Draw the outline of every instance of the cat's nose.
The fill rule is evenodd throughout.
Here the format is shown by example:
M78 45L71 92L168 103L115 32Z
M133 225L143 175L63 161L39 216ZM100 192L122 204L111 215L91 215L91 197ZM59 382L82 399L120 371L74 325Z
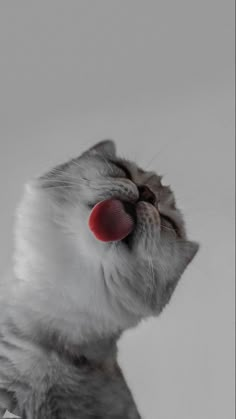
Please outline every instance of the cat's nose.
M154 193L150 190L148 186L144 185L138 185L139 197L139 201L145 201L151 203L153 206L156 202L156 197Z

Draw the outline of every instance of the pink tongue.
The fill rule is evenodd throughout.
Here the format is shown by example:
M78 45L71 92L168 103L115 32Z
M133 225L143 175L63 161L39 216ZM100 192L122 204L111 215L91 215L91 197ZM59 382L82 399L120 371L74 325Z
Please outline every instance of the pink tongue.
M109 199L99 203L95 205L91 212L88 223L90 229L98 240L105 242L114 241L118 241L123 239L130 234L134 227L134 222L131 216L126 212L123 204L121 201L114 199Z

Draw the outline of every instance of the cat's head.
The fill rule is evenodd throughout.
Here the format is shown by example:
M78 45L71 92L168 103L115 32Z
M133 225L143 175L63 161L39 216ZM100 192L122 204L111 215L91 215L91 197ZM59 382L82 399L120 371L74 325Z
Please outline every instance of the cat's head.
M156 173L143 170L135 163L117 156L114 142L107 140L97 144L79 157L59 166L32 182L27 190L26 196L19 211L18 223L21 227L17 236L18 244L18 275L24 276L24 268L27 264L27 256L25 255L25 265L20 263L23 256L22 250L29 240L28 255L32 251L32 258L37 257L32 249L38 245L41 250L41 258L37 264L48 265L48 271L53 272L53 264L59 265L55 287L61 287L60 272L68 276L64 283L64 294L70 294L71 306L76 303L76 292L79 296L78 306L92 315L93 311L99 316L110 311L109 317L131 319L122 325L121 329L145 316L159 313L169 300L180 277L197 252L199 245L187 239L183 217L176 205L174 194L169 187L162 185L161 177ZM95 204L109 198L116 198L125 203L125 207L134 219L135 225L134 231L125 239L117 242L105 243L97 240L88 227L88 221L91 211ZM73 274L71 278L69 273L70 267ZM35 270L40 271L40 266L36 266ZM29 233L35 229L35 234ZM52 261L45 262L47 258ZM26 239L29 234L30 240Z

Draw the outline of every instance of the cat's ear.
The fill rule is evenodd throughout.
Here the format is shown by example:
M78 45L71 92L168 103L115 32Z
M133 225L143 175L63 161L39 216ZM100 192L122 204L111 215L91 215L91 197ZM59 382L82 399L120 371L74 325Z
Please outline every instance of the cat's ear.
M178 241L177 244L178 252L177 250L179 263L178 269L179 267L180 274L182 274L189 264L190 264L197 253L199 249L199 245L197 242L189 241Z
M187 267L191 262L197 253L200 245L196 242L185 240L178 240L176 241L162 243L162 247L164 251L163 253L164 256L163 260L165 267L165 271L170 281L173 282L177 281L181 276Z
M115 157L116 153L116 147L114 141L110 140L104 140L97 143L86 152L86 153L95 154L100 154L109 157Z
M178 240L180 241L173 242L166 244L165 258L162 261L161 274L162 276L164 272L164 279L161 283L161 287L158 294L159 299L158 304L157 303L159 312L162 310L169 301L173 293L176 286L183 273L195 256L199 248L199 244L195 242L190 241L186 241Z

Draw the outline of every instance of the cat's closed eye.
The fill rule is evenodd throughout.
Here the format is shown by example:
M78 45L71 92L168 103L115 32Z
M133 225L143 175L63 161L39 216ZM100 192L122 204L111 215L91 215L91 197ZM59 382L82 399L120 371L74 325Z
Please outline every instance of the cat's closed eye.
M161 220L161 225L164 230L166 229L175 233L177 237L181 237L181 235L178 227L174 221L169 217L163 214L160 214Z
M119 169L123 171L125 175L128 179L132 180L132 176L130 171L129 170L123 163L116 161L111 160L110 162Z

